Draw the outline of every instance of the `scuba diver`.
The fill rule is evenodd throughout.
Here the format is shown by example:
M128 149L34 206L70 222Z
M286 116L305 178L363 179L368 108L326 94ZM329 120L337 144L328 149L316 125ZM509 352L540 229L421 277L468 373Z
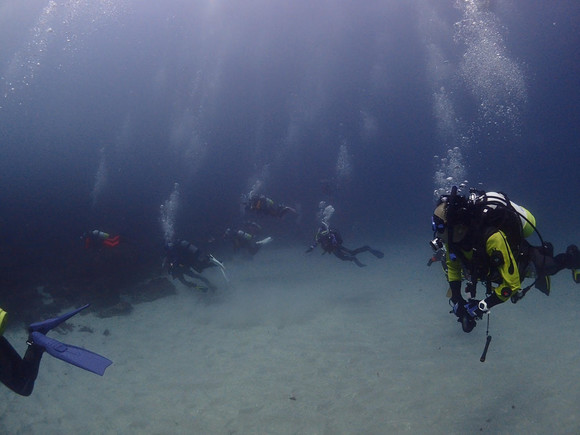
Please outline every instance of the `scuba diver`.
M253 256L259 251L262 246L269 243L273 240L271 237L267 237L261 240L257 240L257 233L261 230L261 226L254 222L246 222L242 229L234 230L230 228L227 228L223 236L223 240L231 241L235 252L236 252L243 248L248 251L249 254Z
M184 284L191 287L197 287L185 279L185 276L200 279L209 285L209 281L199 275L206 269L215 266L219 267L226 281L230 282L226 274L224 265L216 259L210 254L203 253L199 248L185 240L178 240L173 243L169 243L165 246L166 254L164 261L164 266L168 268L168 273L175 279L177 279Z
M253 194L249 198L245 205L245 210L252 211L259 215L266 215L281 218L290 212L290 213L297 214L296 210L290 207L286 206L281 203L277 204L271 199L263 195Z
M471 332L479 319L493 307L510 299L515 304L534 286L548 296L550 291L550 276L566 268L572 270L574 281L579 283L580 253L576 245L569 245L565 253L553 256L553 248L550 242L544 242L537 230L534 216L526 209L512 202L505 194L471 189L468 197L457 194L457 187L453 187L451 194L441 196L432 218L432 227L434 234L433 247L443 244L446 252L447 279L450 287L450 304L464 332ZM476 285L479 280L486 285L486 298L476 300ZM533 232L537 232L542 246L533 246L526 240ZM521 285L526 277L536 278L532 284L522 290ZM466 281L465 292L470 295L466 302L461 292L462 280Z
M345 247L341 236L338 230L329 227L328 223L323 220L322 223L317 232L314 243L306 250L306 254L312 252L317 245L320 244L323 250L322 254L329 253L333 254L342 261L351 261L360 267L365 267L366 265L359 261L356 255L363 252L369 252L377 258L383 258L384 256L383 252L372 248L366 245L362 247L352 250Z
M42 356L45 351L54 357L86 370L102 376L107 368L113 362L104 357L85 349L62 343L46 336L48 332L89 306L88 304L81 308L52 319L31 324L28 329L29 337L27 341L28 347L22 359L3 334L7 321L6 312L0 308L0 381L15 393L24 396L30 396L33 390L35 381L37 377Z
M120 236L118 235L112 236L108 233L98 230L94 230L89 232L84 233L81 238L84 242L85 249L88 249L92 247L96 247L105 246L111 248L118 246L120 242Z

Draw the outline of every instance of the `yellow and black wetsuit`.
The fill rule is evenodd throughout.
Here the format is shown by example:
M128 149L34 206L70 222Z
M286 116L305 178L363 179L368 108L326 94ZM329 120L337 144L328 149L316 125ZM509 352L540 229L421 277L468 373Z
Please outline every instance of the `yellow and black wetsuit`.
M515 257L505 235L500 229L490 235L487 239L485 245L487 263L486 272L487 276L483 278L489 278L498 285L492 289L499 301L504 302L511 297L511 295L520 290L521 282L520 275ZM472 250L467 251L461 250L461 255L468 264L463 265L459 257L455 258L454 260L450 258L450 251L447 246L447 252L446 259L448 270L448 280L451 286L453 282L461 282L463 266L470 270L474 260ZM497 276L492 275L497 271Z

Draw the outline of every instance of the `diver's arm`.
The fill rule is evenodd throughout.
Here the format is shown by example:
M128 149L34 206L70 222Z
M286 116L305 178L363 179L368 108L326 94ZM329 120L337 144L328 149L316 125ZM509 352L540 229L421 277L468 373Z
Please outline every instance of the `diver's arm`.
M39 369L41 358L43 354L43 349L35 344L31 344L27 349L24 358L21 358L5 337L0 336L0 382L16 393L23 396L28 396L32 393Z

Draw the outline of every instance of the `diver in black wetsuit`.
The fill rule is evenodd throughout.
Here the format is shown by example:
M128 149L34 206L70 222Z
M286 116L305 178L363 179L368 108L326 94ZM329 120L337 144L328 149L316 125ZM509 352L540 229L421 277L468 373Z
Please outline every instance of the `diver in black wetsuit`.
M32 393L39 369L41 359L44 352L44 348L33 343L30 344L23 358L22 359L6 338L2 336L5 322L5 312L0 307L0 380L4 385L17 394L24 396L28 396Z
M237 252L241 249L245 249L253 257L260 249L264 245L269 243L273 240L270 236L257 241L258 237L257 233L261 230L261 226L254 222L246 222L241 228L237 229L227 228L223 235L223 239L231 242L235 252Z
M361 268L366 266L357 259L356 255L363 252L369 252L377 258L383 258L384 256L383 252L372 248L370 246L366 245L353 250L347 248L342 244L343 242L342 238L338 230L332 229L324 222L319 228L315 237L315 241L306 251L306 253L312 252L315 247L320 244L324 252L322 253L331 253L343 261L351 261Z
M263 195L252 195L248 200L245 206L246 210L254 212L259 215L266 215L281 218L288 213L296 214L296 210L292 208L280 203L276 203L271 199Z
M191 287L197 287L190 282L185 280L185 276L202 280L204 283L211 287L211 285L208 280L200 275L205 269L216 266L220 268L225 279L228 280L225 271L225 266L211 255L203 252L194 245L185 240L179 240L173 243L168 243L165 248L166 252L164 263L167 268L170 275L184 284Z

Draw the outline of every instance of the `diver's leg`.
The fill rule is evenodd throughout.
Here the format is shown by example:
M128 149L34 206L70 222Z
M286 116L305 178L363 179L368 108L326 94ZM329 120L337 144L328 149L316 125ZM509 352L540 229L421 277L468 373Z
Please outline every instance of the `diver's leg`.
M39 367L42 356L44 352L44 348L33 343L28 346L21 367L21 376L24 381L22 392L23 395L31 395L35 381L38 375Z
M549 295L551 288L551 283L550 276L555 274L566 267L566 254L560 254L554 257L553 254L553 247L551 243L547 242L542 246L528 246L527 253L529 260L533 265L536 271L536 278L534 286L544 294Z
M249 253L253 256L254 255L260 250L261 247L262 246L254 242L247 244L247 249Z
M374 249L367 245L364 246L356 249L352 251L350 251L352 255L356 255L363 252L369 252L373 255L378 258L383 258L385 254L381 251Z
M545 243L544 247L531 247L530 251L532 260L537 269L542 270L547 275L552 275L563 269L580 269L580 251L576 245L569 245L566 250L566 252L553 256L553 246L549 243Z
M566 254L560 254L554 257L553 254L553 246L549 243L545 243L545 246L540 247L530 246L528 252L530 260L534 265L539 276L549 276L555 274L566 267Z
M185 279L185 275L181 273L180 274L176 274L176 276L174 276L178 281L185 285L189 287L193 285L189 282L189 281Z
M22 360L18 354L11 345L6 338L2 336L0 339L0 381L9 388L14 391L18 389L15 381L16 377L15 373L18 367L22 362Z
M277 210L276 215L281 218L285 216L285 215L289 213L296 214L296 210L290 207L282 205L279 205Z
M347 248L342 247L335 249L333 252L335 256L343 261L351 261L355 263L358 267L365 267L366 265L360 262L356 257L356 256L351 254L352 251L348 250Z
M178 279L182 284L190 288L196 288L199 286L194 282L187 279L186 280L186 276L194 279L199 276L190 270L186 271L182 272L184 273L179 274Z
M556 256L558 261L558 257L561 257L561 261L564 263L566 268L574 270L575 269L580 269L580 251L576 245L569 245L566 250L566 253Z
M201 281L207 288L212 290L216 290L217 288L214 284L210 283L212 282L204 276L198 273L194 273L194 272L190 270L190 273L187 275L193 279L195 279ZM194 283L193 283L192 287L204 287Z
M42 347L32 344L29 346L23 359L17 353L5 337L0 337L0 381L14 392L23 396L29 396L32 392L34 387L34 383L37 377L41 358L44 351Z

